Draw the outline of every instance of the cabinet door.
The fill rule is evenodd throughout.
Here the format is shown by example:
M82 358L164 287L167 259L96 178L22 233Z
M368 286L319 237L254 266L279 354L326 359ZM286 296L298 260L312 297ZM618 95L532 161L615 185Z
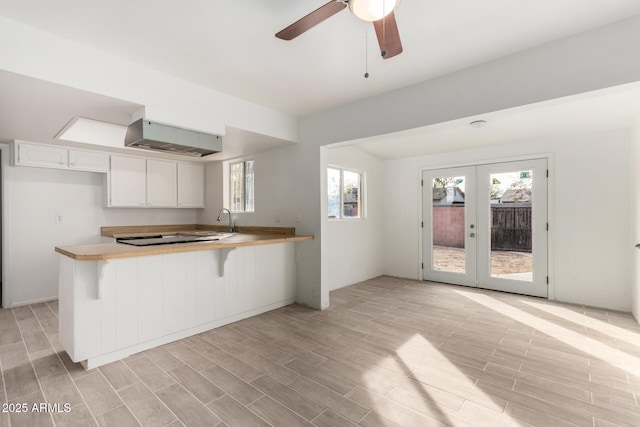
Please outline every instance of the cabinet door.
M187 208L201 208L205 206L204 197L204 184L205 178L204 165L200 164L178 163L178 207Z
M147 160L147 207L176 207L177 203L177 179L176 162L160 160Z
M69 169L98 172L108 172L109 168L109 156L107 153L83 150L69 149Z
M144 158L111 155L110 182L109 192L110 196L109 201L109 206L130 207L144 207L146 204L146 163Z
M67 163L68 149L59 147L39 145L20 142L21 143L17 143L16 152L16 165L21 165L54 168L67 168Z

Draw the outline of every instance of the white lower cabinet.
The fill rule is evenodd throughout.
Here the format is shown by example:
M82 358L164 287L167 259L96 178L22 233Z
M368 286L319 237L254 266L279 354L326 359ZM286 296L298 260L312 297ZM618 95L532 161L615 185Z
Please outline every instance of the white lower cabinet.
M60 342L74 362L83 362L88 369L118 360L135 353L289 304L295 301L295 243L274 244L120 259L105 261L77 261L60 255L59 300Z

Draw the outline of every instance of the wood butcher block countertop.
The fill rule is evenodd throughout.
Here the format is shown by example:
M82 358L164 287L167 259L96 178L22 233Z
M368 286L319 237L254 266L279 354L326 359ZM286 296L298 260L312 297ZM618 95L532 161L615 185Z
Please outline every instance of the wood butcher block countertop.
M135 246L118 243L109 243L56 247L54 251L78 261L96 261L112 259L154 255L229 248L310 240L315 236L307 235L295 235L295 229L283 227L247 227L237 226L232 236L216 241L207 241L173 244L146 246ZM191 225L166 225L146 226L102 227L101 232L102 236L115 238L122 237L135 237L177 233L189 235L191 233L200 235L207 231L228 232L228 226L193 224Z

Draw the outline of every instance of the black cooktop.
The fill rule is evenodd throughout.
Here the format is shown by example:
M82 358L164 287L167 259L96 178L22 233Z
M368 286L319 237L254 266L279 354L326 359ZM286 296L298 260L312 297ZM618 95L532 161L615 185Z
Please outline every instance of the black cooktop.
M220 238L216 236L194 236L176 235L164 236L159 235L155 236L134 237L118 238L115 240L120 243L137 246L145 246L171 244L186 243L205 241L213 241L220 240Z

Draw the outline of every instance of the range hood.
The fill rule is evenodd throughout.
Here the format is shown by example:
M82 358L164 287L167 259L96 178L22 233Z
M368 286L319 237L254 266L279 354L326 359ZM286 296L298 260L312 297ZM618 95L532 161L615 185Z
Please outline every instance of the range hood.
M125 138L125 146L190 156L195 157L202 157L222 151L222 137L219 135L208 134L151 121L147 119L139 119L128 126Z

